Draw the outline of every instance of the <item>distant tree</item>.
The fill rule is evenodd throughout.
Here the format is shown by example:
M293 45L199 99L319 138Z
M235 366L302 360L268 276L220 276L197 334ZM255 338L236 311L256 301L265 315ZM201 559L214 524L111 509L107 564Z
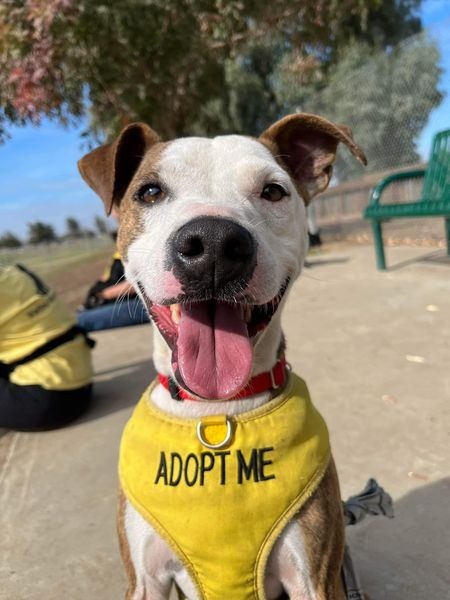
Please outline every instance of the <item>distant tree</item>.
M427 121L430 113L444 98L438 86L441 73L439 63L440 55L435 43L419 35L394 48L375 52L366 45L354 44L344 52L340 61L330 69L326 86L319 90L306 86L299 91L288 78L286 89L280 92L286 104L311 112L317 112L336 122L350 126L358 143L364 148L369 160L369 169L375 171L416 162L420 159L416 149L416 141ZM341 153L336 173L343 175L358 174L361 168L347 154Z
M109 235L109 229L106 220L101 217L97 215L94 220L95 226L97 230L100 235Z
M350 126L358 143L363 147L369 158L368 169L373 171L412 163L419 159L416 149L417 139L431 112L442 100L439 82L441 71L439 66L440 58L437 46L423 34L413 35L395 46L389 43L414 30L414 21L407 21L404 28L400 21L397 33L389 26L392 35L381 36L379 19L368 25L373 40L381 40L379 47L355 42L347 46L325 67L316 56L303 54L278 37L268 35L266 39L248 46L246 52L226 62L226 84L221 97L205 104L194 123L194 133L212 135L219 129L226 132L243 131L255 136L275 119L290 112L305 111L322 114L335 121ZM357 176L363 169L345 152L340 152L335 172L342 179ZM399 11L406 10L408 2L398 3ZM384 12L388 3L383 3Z
M22 243L20 239L14 234L8 231L6 232L0 236L0 247L5 248L17 248L22 246Z
M337 60L340 50L352 40L368 39L370 44L385 46L420 30L419 0L273 0L269 2L250 0L179 0L119 2L98 2L94 0L4 0L0 5L0 130L10 123L38 122L44 114L65 124L74 117L90 114L89 135L93 137L111 137L123 126L133 120L149 121L164 137L190 133L195 123L198 129L203 122L218 131L231 125L228 116L245 126L254 119L251 113L241 119L239 112L248 110L242 102L242 94L254 92L267 100L260 109L272 111L272 100L265 97L267 86L258 74L253 79L248 75L226 94L225 103L231 109L224 120L220 109L224 103L223 92L233 77L227 62L237 60L238 69L234 75L239 79L239 56L245 64L248 48L275 37L284 44L284 51L300 57L313 59L315 67L324 71ZM197 116L203 111L201 121L196 124Z
M275 94L273 78L278 64L286 50L286 44L278 39L270 36L263 42L257 42L249 45L243 53L239 54L236 58L227 60L224 66L224 85L220 96L214 98L203 105L191 127L193 133L197 135L214 135L220 132L225 133L238 132L254 135L261 133L270 123L279 118L282 109Z
M73 239L77 239L83 237L84 233L82 228L79 223L78 220L72 217L66 217L66 224L67 238Z
M364 8L364 17L361 22L359 11L350 10L342 18L337 15L326 23L336 28L328 38L317 31L310 38L302 28L302 23L294 19L284 28L268 27L264 36L255 36L224 62L224 82L220 94L210 99L206 98L192 122L191 129L197 135L237 132L253 135L257 135L276 119L294 110L305 110L305 98L324 89L328 84L329 78L349 46L353 47L359 40L364 43L364 47L375 53L382 50L390 52L396 43L422 31L418 11L422 0L385 0ZM365 52L364 59L369 61L370 57ZM327 2L329 8L333 2Z
M52 225L48 224L38 221L28 224L28 240L30 244L34 244L47 243L58 241L58 239L54 229Z

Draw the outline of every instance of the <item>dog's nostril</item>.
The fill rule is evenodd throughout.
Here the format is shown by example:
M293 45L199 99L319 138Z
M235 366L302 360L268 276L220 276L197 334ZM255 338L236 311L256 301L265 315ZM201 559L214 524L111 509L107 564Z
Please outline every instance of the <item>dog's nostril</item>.
M254 246L253 241L250 234L246 235L240 235L231 237L225 241L224 248L224 255L231 259L240 259L248 257L251 257L254 251Z
M201 256L204 252L204 245L200 236L191 236L186 238L179 244L178 251L182 256L187 257L194 257Z

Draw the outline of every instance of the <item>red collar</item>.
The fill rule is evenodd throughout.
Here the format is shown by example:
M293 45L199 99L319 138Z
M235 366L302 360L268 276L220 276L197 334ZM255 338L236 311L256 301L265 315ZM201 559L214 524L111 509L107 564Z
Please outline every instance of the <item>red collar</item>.
M290 367L283 355L275 364L273 368L269 371L261 373L252 378L246 386L234 397L229 400L240 399L255 395L270 390L276 390L283 387L286 383ZM158 373L157 377L159 383L169 391L174 399L179 400L198 400L182 389L178 387L174 380L164 375Z

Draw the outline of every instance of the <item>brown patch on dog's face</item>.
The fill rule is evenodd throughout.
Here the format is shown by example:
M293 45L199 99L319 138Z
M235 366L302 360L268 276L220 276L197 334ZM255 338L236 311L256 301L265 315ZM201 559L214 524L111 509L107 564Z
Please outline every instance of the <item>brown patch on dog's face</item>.
M142 185L151 181L158 181L158 166L163 152L171 142L159 142L154 145L147 151L120 204L119 209L119 226L117 242L118 249L121 255L123 260L127 260L128 249L132 242L138 238L144 231L144 216L147 212L148 207L136 198L136 194Z
M343 143L362 164L367 164L367 160L362 150L354 141L350 129L344 126L337 125L319 116L306 113L300 113L287 116L273 124L260 136L259 141L265 145L272 153L277 161L281 160L288 167L288 171L300 187L299 190L307 205L313 196L326 189L332 176L332 166L335 160L338 143Z
M298 194L303 200L306 205L309 201L309 195L305 188L295 176L288 164L283 158L274 140L268 137L262 137L260 138L253 138L260 143L269 150L278 164L290 175L292 182L295 187Z
M105 206L106 213L109 215L114 206L118 206L126 192L131 181L147 151L161 140L157 133L144 123L132 123L123 129L119 136L114 142L100 146L81 158L78 162L78 167L81 175L87 183L101 198Z

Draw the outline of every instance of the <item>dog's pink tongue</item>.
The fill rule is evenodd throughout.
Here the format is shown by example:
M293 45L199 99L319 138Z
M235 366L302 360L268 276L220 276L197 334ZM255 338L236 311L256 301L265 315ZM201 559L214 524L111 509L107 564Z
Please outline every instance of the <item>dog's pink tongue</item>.
M238 308L228 304L217 302L202 302L189 305L181 305L181 316L177 344L177 357L179 370L184 382L192 392L205 398L215 399L220 398L229 398L237 394L248 381L252 367L253 353L245 322Z

